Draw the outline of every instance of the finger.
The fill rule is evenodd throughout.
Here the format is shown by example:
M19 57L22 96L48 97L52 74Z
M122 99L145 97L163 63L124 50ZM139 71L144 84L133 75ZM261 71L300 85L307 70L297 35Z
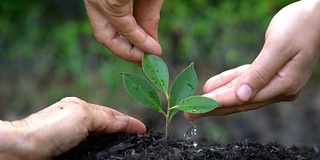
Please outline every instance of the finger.
M280 100L285 101L291 101L297 98L298 95L301 90L306 84L313 70L313 66L312 64L317 62L311 62L314 60L310 57L306 56L306 54L304 53L299 53L293 57L288 63L281 68L268 84L266 87L261 90L254 96L252 100L256 101L260 101L266 99L271 99L271 98Z
M134 17L135 17L138 24L151 36L156 40L158 40L158 25L160 18L160 12L163 2L163 0L152 0L154 1L146 0L136 0L134 3L134 7L133 11Z
M142 134L146 132L146 128L144 124L140 121L132 117L125 115L120 112L113 109L93 104L89 105L93 108L92 112L93 116L93 125L90 131L93 132L102 132L109 133L126 132L124 133L136 132L140 134Z
M210 92L218 88L228 84L229 83L234 79L240 76L249 66L250 65L243 65L236 68L225 71L217 75L210 78L205 84L203 88L203 92L206 93Z
M290 41L286 39L285 33L273 33L274 31L270 31L267 36L268 37L262 50L259 55L254 61L247 71L242 74L238 82L237 87L237 96L239 100L243 101L247 101L251 98L264 87L268 84L271 79L280 69L288 61L298 52L292 48L289 44L285 44Z
M126 17L112 20L115 21L123 21L123 23L124 24L118 23L122 25L115 24L117 25L113 25L117 30L117 31L125 37L134 47L135 48L132 49L137 48L143 52L146 53L154 54L160 56L162 51L160 45L157 40L152 37L145 32L143 28L140 27L132 16L128 17ZM129 26L124 28L126 29L121 29L120 25L121 26ZM131 54L136 54L134 53L128 53ZM114 39L115 41L118 39ZM117 29L120 28L119 30Z
M125 36L134 46L147 53L151 53L160 56L161 54L161 48L159 44L156 39L149 35L144 29L146 28L151 30L147 30L151 33L157 33L153 31L153 30L158 28L152 23L142 24L145 25L150 25L150 26L143 28L137 22L136 18L132 13L132 0L124 0L120 1L115 1L114 3L110 2L105 6L110 8L103 12L109 21L119 33ZM162 2L158 0L159 1L146 1L140 4L139 1L135 2L133 10L134 13L139 13L143 12L143 14L138 14L138 17L144 22L145 19L156 21L158 24L159 18L159 14ZM145 11L149 9L153 9L154 11L149 10L149 12ZM138 12L136 9L136 4L138 7ZM148 17L146 18L141 18L139 17Z
M186 119L193 120L197 119L201 117L214 116L220 116L233 114L246 111L257 109L269 104L276 102L278 101L274 100L269 100L271 101L257 103L247 104L238 106L226 107L220 107L213 110L209 112L201 114L194 114L185 112L184 115Z
M85 1L87 13L93 30L93 32L97 41L121 58L128 61L141 61L141 60L143 56L143 52L140 50L134 47L126 38L119 34L106 18L102 12L97 8L93 5L87 1Z
M92 1L85 1L88 16L96 39L104 46L106 47L118 56L125 60L139 64L143 58L144 52L152 53L157 55L161 55L161 48L157 41L147 34L142 28L138 26L134 18L131 13L130 9L125 10L125 11L129 10L124 17L117 17L120 15L110 15L110 11L107 11L106 8L101 8L101 6L105 6L106 4L99 5L90 3Z

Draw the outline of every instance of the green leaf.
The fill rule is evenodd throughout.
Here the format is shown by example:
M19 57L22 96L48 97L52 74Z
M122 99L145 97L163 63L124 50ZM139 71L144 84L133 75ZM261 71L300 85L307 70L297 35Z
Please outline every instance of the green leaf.
M214 100L210 98L202 96L192 96L183 100L178 104L175 106L171 108L174 109L178 109L183 111L186 112L197 114L205 113L210 111L216 108L221 106L221 104Z
M191 63L188 67L179 74L174 81L173 84L170 94L170 107L173 106L174 106L180 102L182 100L188 97L193 95L196 89L197 85L197 76L195 72L193 63Z
M179 109L175 108L171 109L170 107L169 111L170 109L169 113L170 111L169 116L169 118L168 123L170 123L174 115L180 111Z
M148 107L157 111L162 111L161 102L159 97L156 91L153 87L151 83L145 78L139 75L133 74L122 74L123 80L124 85L127 91L135 100Z
M170 118L170 119L177 113L180 111L179 109L175 108L171 109L170 110L170 114L169 112Z
M142 67L144 72L151 82L164 93L168 93L168 88L169 74L168 69L165 63L160 57L153 55L149 54L145 54L142 63Z

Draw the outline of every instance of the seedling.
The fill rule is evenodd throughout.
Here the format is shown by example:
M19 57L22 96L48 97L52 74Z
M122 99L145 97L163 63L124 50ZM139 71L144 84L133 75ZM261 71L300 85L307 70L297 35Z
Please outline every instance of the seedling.
M172 85L172 87L169 94L169 74L168 69L166 65L162 59L156 56L149 54L145 54L142 63L143 72L144 72L147 78L136 74L124 73L122 74L123 78L123 82L125 87L127 91L135 100L139 102L143 105L159 112L164 115L166 121L165 132L166 139L168 135L168 127L171 121L173 116L180 110L186 112L198 114L207 112L213 110L221 105L213 99L198 95L193 96L196 89L197 83L197 76L195 72L193 62L177 76ZM158 93L153 86L160 90L165 96L167 101L167 107L163 109Z

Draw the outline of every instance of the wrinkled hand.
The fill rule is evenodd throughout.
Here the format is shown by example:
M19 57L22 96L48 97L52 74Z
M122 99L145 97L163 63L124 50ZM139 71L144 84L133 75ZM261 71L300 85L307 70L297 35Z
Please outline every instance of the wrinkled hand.
M158 42L158 24L160 17L160 12L163 0L135 0L133 5L133 0L84 0L89 19L91 23L95 37L100 43L125 60L132 62L140 66L144 53L151 53L157 55L161 55L161 48Z
M0 157L7 155L9 159L49 159L65 152L76 146L90 134L126 132L146 133L146 128L144 124L136 119L125 115L113 109L93 104L88 103L80 99L73 97L68 97L38 112L31 115L23 120L15 121L10 123L15 130L14 143L4 151L0 152Z
M205 84L203 88L205 95L214 99L221 103L223 107L218 108L208 113L196 115L185 113L185 117L189 119L194 119L202 116L217 115L225 115L259 108L265 105L281 101L290 101L296 99L300 91L304 87L313 71L314 67L319 59L320 53L320 0L303 0L289 5L276 14L270 24L266 33L265 43L259 55L251 65L244 65L237 68L226 71L209 79Z

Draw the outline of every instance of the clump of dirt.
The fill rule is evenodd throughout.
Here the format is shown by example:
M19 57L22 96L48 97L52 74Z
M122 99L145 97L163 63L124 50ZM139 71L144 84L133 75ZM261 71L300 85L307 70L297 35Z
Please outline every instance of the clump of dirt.
M290 148L286 148L280 144L276 143L270 143L263 145L252 141L246 140L225 145L217 144L206 141L196 142L191 142L169 138L166 140L162 134L153 130L149 130L145 135L139 135L135 133L131 133L126 135L122 134L103 135L93 138L85 140L73 149L61 155L54 158L54 160L153 160L157 160L161 159L166 160L233 160L256 159L266 160L287 159L301 160L320 159L320 153L318 148L320 146L306 147L300 147L294 146Z

